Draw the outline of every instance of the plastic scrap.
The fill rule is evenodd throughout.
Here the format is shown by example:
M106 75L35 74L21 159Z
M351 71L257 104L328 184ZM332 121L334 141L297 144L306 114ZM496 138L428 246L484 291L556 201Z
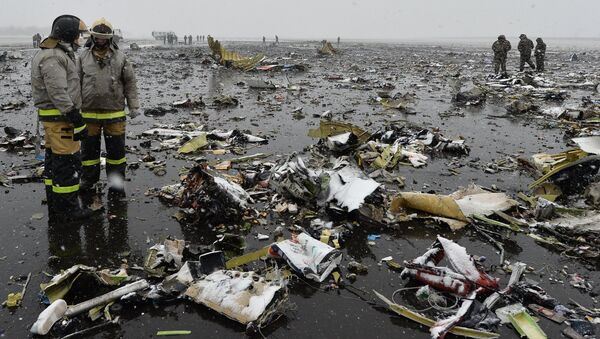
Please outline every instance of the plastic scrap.
M157 331L156 335L159 336L173 336L184 335L188 335L192 334L192 331L188 330L165 330L161 331Z
M363 203L366 197L376 191L380 184L368 177L358 168L346 162L341 162L335 165L334 170L314 170L307 167L301 157L293 155L283 163L273 168L273 184L280 193L308 202L335 202L339 207L346 208L348 212L358 209Z
M352 124L342 122L334 121L321 120L318 128L312 129L309 130L308 135L313 138L317 138L324 139L329 137L343 134L349 132L356 136L356 137L361 144L366 142L371 136L371 134L364 130Z
M183 251L186 243L182 240L176 240L166 239L162 244L158 244L153 246L148 250L148 254L144 263L144 269L151 276L161 277L165 275L170 271L179 270L182 264Z
M286 280L269 281L253 272L227 271L217 271L191 284L185 293L189 298L210 308L232 319L245 325L256 323L260 325L267 323L277 311L287 300Z
M543 316L557 323L563 323L566 319L566 318L553 310L548 309L542 306L535 304L529 304L527 307L534 312Z
M188 173L181 183L181 191L177 190L176 196L174 196L172 202L180 207L185 209L186 214L183 219L189 219L191 224L204 223L208 224L213 223L237 220L241 217L244 211L253 200L250 196L240 185L225 178L214 172L207 169L202 165L197 165L190 169Z
M272 245L269 253L280 256L286 260L295 271L310 279L320 282L324 281L331 272L340 264L342 257L342 253L330 246L316 239L305 233L299 233L294 240L286 240Z
M206 132L200 131L189 131L173 129L161 128L155 128L144 131L142 134L148 136L170 137L170 138L187 136L192 137L197 137L207 133Z
M106 270L97 271L95 268L83 265L75 265L52 278L50 282L40 284L43 293L48 299L50 303L63 298L71 288L74 282L78 279L81 274L85 274L93 276L100 284L110 286L116 286L130 279L125 270L120 269L113 272Z
M496 314L503 324L507 324L511 321L509 317L510 314L521 312L526 310L526 309L522 304L518 303L514 304L512 304L496 309L495 314L496 312Z
M385 303L386 303L391 310L400 315L418 323L431 328L437 322L419 313L412 311L401 305L394 303L378 292L373 290L374 294ZM496 338L501 336L496 333L483 331L459 326L454 326L449 331L449 333L470 338Z
M358 168L347 166L336 172L329 172L329 186L328 188L329 194L326 200L329 201L335 200L339 206L345 208L350 212L359 208L367 196L370 195L381 185L372 179L366 177Z
M63 316L72 317L84 312L96 306L106 304L123 296L134 292L148 288L151 285L145 280L140 280L121 287L105 294L72 306L69 306Z
M203 133L187 142L178 149L178 153L185 154L194 152L199 149L207 145L208 144L207 137L206 133Z
M63 299L58 299L40 313L36 321L32 326L30 330L31 333L41 335L46 335L57 321L62 318L65 313L67 309L67 304Z
M577 333L583 336L591 336L595 335L595 325L590 322L586 320L578 319L569 319L570 327L574 329Z
M587 153L599 155L600 153L600 136L587 136L589 137L584 137L574 138L571 140L579 146L581 150Z
M24 297L29 283L31 279L31 273L29 273L21 291L22 292L9 293L7 297L7 300L2 304L5 306L11 308L15 307L20 306Z
M400 194L392 200L390 210L393 213L400 213L407 209L421 211L430 214L429 218L443 222L447 224L454 230L462 228L468 224L468 218L477 215L490 215L497 211L505 211L517 205L517 201L510 199L505 193L494 193L488 192L475 185L471 185L466 189L462 189L448 196L437 195L424 193L410 192L404 192Z
M513 325L521 337L526 337L530 339L544 339L548 337L546 335L531 316L524 310L518 312L514 313L510 313L508 316L512 325Z
M456 295L465 296L476 290L480 293L487 293L498 288L498 280L489 276L478 263L474 261L472 257L468 255L465 248L448 239L438 236L437 240L425 254L409 262L404 262L405 269L401 273L402 278L411 278L433 287L439 290L456 294ZM446 256L452 267L452 269L445 267L436 266Z

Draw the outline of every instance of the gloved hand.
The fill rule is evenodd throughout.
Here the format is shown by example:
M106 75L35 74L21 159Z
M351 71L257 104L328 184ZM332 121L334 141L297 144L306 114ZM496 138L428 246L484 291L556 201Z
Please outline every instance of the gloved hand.
M140 113L139 113L138 109L129 109L128 113L128 117L132 119L134 119L138 116L139 116Z
M81 115L79 109L73 109L67 113L67 117L74 127L73 140L78 141L85 139L87 137L88 133L86 124L85 124Z

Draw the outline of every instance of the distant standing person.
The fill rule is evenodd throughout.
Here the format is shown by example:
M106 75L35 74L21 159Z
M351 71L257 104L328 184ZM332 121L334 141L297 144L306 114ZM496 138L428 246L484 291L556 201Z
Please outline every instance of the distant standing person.
M497 41L493 42L492 49L494 53L494 71L496 75L497 75L501 68L502 71L502 76L507 77L506 67L507 53L511 50L511 46L510 42L506 39L504 35L499 35Z
M40 45L42 38L41 40L41 35L38 33L37 33L32 37L33 43L33 48L38 48Z
M541 38L538 37L536 40L536 44L534 52L534 54L536 61L536 68L538 72L544 72L545 69L544 60L545 62L546 45Z
M340 42L340 38L338 35L337 40L337 45L339 48Z
M187 39L188 39L186 34L185 36L184 34L184 45L187 45Z
M199 42L200 42L200 37L198 34L196 37L196 41Z
M524 66L526 62L531 68L535 70L535 66L531 60L531 54L534 47L533 42L524 34L520 34L520 41L518 45L518 50L520 53L520 66L519 68L521 72L524 71Z
M263 45L267 44L266 43L266 38L264 35L262 38Z
M163 37L163 44L167 45L166 44L167 40L166 42L167 37L166 33Z
M275 44L278 44L279 40L278 36L276 34L275 36Z

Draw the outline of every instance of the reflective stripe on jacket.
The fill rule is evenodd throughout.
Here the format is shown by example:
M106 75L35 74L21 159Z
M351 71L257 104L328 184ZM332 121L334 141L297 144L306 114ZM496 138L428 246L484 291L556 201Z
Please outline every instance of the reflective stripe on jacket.
M52 48L44 48L37 52L32 61L31 78L33 103L38 109L38 113L41 121L68 121L65 114L70 111L81 107L81 91L79 75L79 61L75 55L71 57L67 54L68 47L65 43L55 41L46 45L55 46Z
M111 47L108 58L102 61L98 61L90 48L84 50L81 55L81 61L82 107L82 115L84 119L89 122L112 122L125 120L125 103L131 109L139 109L139 103L137 93L137 85L132 65L127 59L124 53L117 49Z

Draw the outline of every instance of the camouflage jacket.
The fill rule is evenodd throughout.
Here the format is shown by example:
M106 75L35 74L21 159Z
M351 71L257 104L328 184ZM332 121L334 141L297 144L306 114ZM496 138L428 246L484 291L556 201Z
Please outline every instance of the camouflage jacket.
M494 51L495 56L506 56L509 50L511 50L511 45L509 41L507 40L502 40L498 39L500 40L495 41L492 46L492 50Z
M520 40L518 47L519 52L524 55L531 55L531 53L534 47L532 40L531 40L527 38Z
M545 56L546 50L546 44L543 42L538 42L535 47L534 55L537 56Z

